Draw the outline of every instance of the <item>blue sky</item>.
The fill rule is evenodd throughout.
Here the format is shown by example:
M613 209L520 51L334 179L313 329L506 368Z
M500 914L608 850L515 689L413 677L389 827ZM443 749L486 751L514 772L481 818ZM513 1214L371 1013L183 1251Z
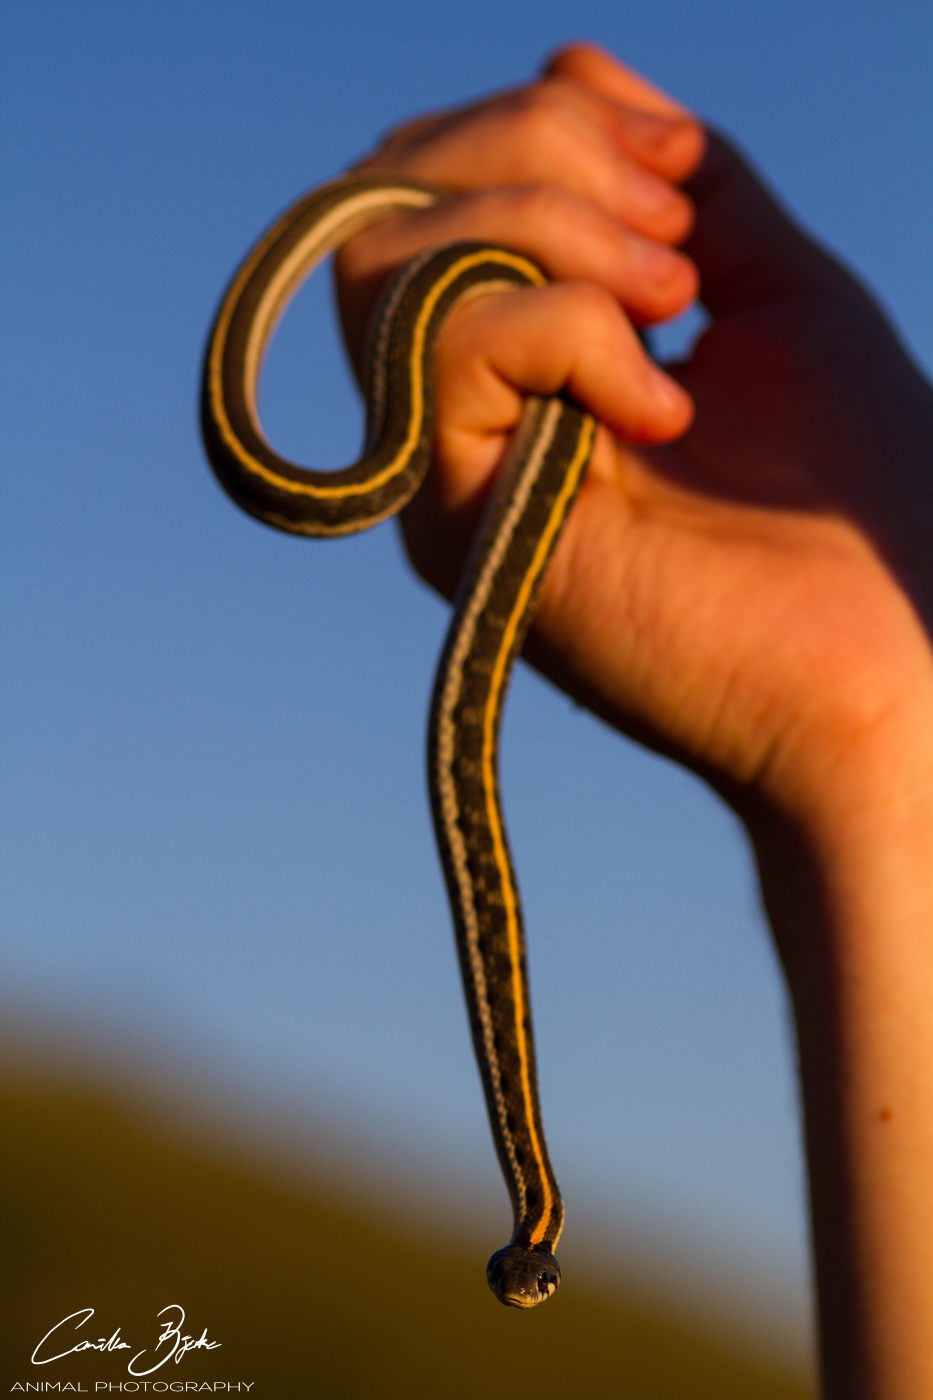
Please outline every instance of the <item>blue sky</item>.
M425 3L55 3L8 0L3 9L3 704L3 999L36 1027L65 1023L182 1063L244 1095L279 1099L297 1117L328 1101L374 1134L391 1125L417 1148L428 1141L487 1186L496 1173L469 1042L423 784L423 717L447 611L407 571L391 525L360 539L316 544L275 535L239 514L219 492L202 461L194 417L200 354L217 297L238 259L271 218L303 189L337 172L399 119L527 79L551 46L577 35L600 41L738 138L804 223L855 267L884 301L922 365L933 367L933 12L927 2L659 0L650 6L475 0L468 9ZM746 846L734 820L696 780L629 745L524 671L517 675L504 727L504 792L527 914L545 1115L554 1158L573 1214L635 1219L693 1236L803 1288L805 1233L791 1053L782 989L759 913ZM263 416L273 441L300 460L335 466L356 454L361 417L332 322L326 278L303 291L271 350L263 387Z

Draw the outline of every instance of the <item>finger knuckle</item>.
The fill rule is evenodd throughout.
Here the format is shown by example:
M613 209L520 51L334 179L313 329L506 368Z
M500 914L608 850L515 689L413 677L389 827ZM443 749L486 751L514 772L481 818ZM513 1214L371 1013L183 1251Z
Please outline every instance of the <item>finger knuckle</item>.
M547 148L563 133L565 121L562 107L555 101L553 92L540 85L518 93L510 115L516 138L535 148Z
M546 229L550 235L559 235L565 230L570 213L570 198L558 188L541 183L534 183L515 188L510 197L511 215L524 226L536 229Z
M618 324L622 316L619 304L609 291L594 283L586 282L575 282L566 284L567 297L573 314L584 327L605 327Z

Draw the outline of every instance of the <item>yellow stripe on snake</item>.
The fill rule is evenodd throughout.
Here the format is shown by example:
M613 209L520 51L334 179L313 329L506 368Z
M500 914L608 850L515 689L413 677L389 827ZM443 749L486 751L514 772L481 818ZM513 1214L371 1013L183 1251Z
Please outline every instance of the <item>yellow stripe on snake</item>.
M452 909L465 993L494 1141L514 1210L514 1234L489 1260L486 1278L500 1302L525 1309L552 1295L561 1279L554 1251L563 1225L563 1206L546 1147L539 1105L521 907L498 794L498 737L507 684L533 612L537 591L586 467L596 431L593 419L566 397L527 400L464 576L436 676L429 729L428 762L432 812ZM340 179L309 193L288 209L245 259L221 302L206 352L202 397L202 431L208 457L224 489L249 513L280 530L316 536L348 535L395 514L417 491L430 463L433 429L433 357L442 320L464 296L543 284L545 277L529 259L504 248L464 242L425 252L407 265L385 298L371 343L365 453L340 472L320 472L293 465L270 448L259 422L256 399L263 356L279 318L302 282L325 255L367 225L399 209L426 207L445 197L443 192L416 182L364 175Z

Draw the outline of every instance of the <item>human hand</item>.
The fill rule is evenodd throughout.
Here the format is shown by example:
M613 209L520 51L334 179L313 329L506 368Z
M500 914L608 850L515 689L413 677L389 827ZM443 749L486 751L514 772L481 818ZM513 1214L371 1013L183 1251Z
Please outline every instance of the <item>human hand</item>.
M450 202L390 219L356 237L338 256L338 287L344 331L354 363L359 371L369 315L384 280L423 248L463 238L510 242L536 259L555 280L588 280L608 289L639 326L675 315L693 300L698 285L694 266L674 246L685 238L694 220L691 202L676 185L696 168L704 148L703 130L689 112L601 51L587 47L578 51L603 78L602 87L563 71L558 59L539 81L454 111L421 118L398 127L357 169L403 175L444 186L459 193Z
M816 821L832 773L854 777L847 756L884 713L894 734L914 733L929 689L930 650L893 571L898 569L921 598L932 514L924 462L933 423L933 396L902 354L879 312L850 277L795 229L734 154L718 140L688 190L698 202L698 225L688 243L713 320L689 363L673 371L697 401L698 421L674 446L645 448L684 431L690 412L643 358L620 307L642 322L680 309L694 288L692 265L667 246L690 227L691 209L665 181L690 173L703 151L698 128L688 114L600 51L580 45L555 58L543 83L460 112L414 123L390 138L371 164L468 190L462 199L373 228L354 242L341 261L342 302L357 345L362 314L387 272L426 244L473 236L505 242L537 258L558 283L549 289L475 303L453 317L439 348L436 471L405 515L406 542L417 569L450 596L522 393L567 387L605 423L590 473L545 581L526 654L559 684L615 724L700 769L738 803L751 788L803 821ZM653 284L637 264L647 251L666 275Z

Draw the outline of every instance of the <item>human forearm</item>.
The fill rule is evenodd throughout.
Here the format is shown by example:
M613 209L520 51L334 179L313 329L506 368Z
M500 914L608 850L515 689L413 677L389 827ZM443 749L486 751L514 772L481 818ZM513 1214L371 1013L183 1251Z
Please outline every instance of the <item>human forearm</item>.
M902 735L897 756L881 744L875 760L853 762L835 794L822 794L819 819L809 827L760 814L751 820L766 901L788 977L796 1023L806 1135L825 1397L829 1400L920 1400L933 1395L933 911L933 741L933 702L925 728L911 747Z

